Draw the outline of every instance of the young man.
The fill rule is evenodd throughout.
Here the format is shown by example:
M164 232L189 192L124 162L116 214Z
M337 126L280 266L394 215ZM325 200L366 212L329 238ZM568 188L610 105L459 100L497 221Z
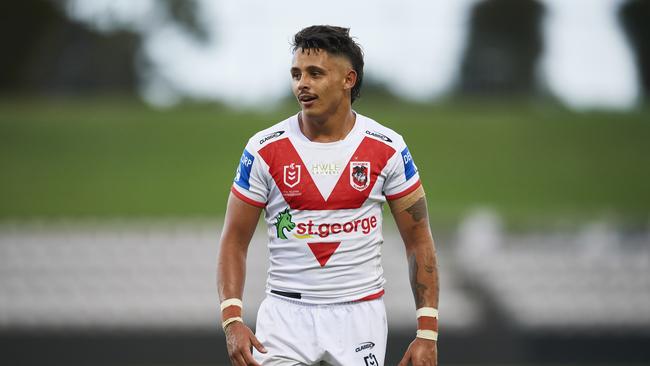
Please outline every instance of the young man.
M299 113L253 136L245 147L228 202L218 261L218 286L229 355L233 365L383 365L387 338L386 314L382 297L384 280L380 260L382 204L388 202L405 245L418 318L418 331L399 365L433 365L437 363L437 326L438 282L435 250L429 226L425 197L417 169L401 135L353 111L351 105L358 98L363 76L363 57L361 49L350 37L348 29L330 26L311 26L297 33L294 39L294 56L290 71L293 92L301 106ZM270 261L266 297L259 309L255 334L240 320L247 250L262 209L268 226Z

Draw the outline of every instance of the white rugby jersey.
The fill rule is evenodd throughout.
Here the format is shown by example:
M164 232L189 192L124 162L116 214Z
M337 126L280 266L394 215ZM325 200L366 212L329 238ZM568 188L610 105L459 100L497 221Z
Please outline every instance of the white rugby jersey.
M385 201L402 197L420 187L419 174L403 138L395 132L364 116L356 114L355 126L344 140L330 143L312 142L304 136L299 127L298 114L256 134L248 141L240 161L231 192L245 202L265 209L265 217L268 228L270 263L267 281L267 292L295 298L306 303L325 304L360 300L382 296L385 282L381 265L382 223L382 206Z

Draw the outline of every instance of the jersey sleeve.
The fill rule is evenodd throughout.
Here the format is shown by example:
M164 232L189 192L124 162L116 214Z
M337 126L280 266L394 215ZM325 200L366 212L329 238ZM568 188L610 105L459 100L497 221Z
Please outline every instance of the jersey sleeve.
M407 146L402 139L398 145L397 151L393 157L388 162L386 179L384 185L384 194L387 200L393 200L405 196L418 188L421 184L417 167L414 162Z
M264 164L262 160L255 149L253 144L249 141L243 152L239 162L231 192L240 199L256 207L264 208L268 200L269 188L265 174Z

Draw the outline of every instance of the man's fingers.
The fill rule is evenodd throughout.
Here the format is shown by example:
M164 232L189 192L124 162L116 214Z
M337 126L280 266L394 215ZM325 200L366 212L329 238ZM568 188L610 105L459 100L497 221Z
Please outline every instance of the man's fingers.
M245 366L247 365L242 354L240 353L236 353L233 357L234 362L235 366Z
M407 366L410 359L410 347L406 352L402 359L399 363L398 366Z
M266 353L267 351L263 345L261 343L255 336L256 335L251 335L251 340L252 344L258 351L262 353Z
M253 357L250 351L246 350L247 351L243 352L243 357L245 361L246 361L244 365L249 366L260 366Z
M408 364L409 359L405 359L403 358L398 365L399 366L407 366Z

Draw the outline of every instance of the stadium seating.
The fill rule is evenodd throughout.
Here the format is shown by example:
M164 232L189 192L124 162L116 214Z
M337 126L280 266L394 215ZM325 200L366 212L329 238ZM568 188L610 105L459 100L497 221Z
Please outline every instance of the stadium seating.
M1 224L0 232L0 329L97 329L210 329L218 326L218 299L216 291L215 268L220 233L218 223L202 221L163 221L130 223L116 221L112 222L80 222ZM456 238L438 242L441 285L441 328L462 330L480 326L485 320L497 315L512 322L515 327L536 330L579 329L606 329L613 332L623 329L647 329L650 325L650 239L647 233L623 235L605 224L590 225L577 232L504 234L497 217L484 212L469 217L460 227ZM411 329L415 326L414 308L403 246L396 230L387 223L382 248L389 322L392 327ZM267 255L263 230L258 230L249 249L244 314L246 321L253 325L256 310L264 295ZM487 315L492 310L500 313Z
M195 329L217 327L219 319L215 274L220 225L212 222L161 222L129 224L125 222L101 223L64 223L58 224L4 224L0 229L0 328L100 328L111 329L188 328ZM415 309L409 283L404 248L395 231L387 234L383 248L386 279L386 297L389 320L394 326L415 328ZM258 230L249 249L244 314L246 321L253 325L257 308L264 296L267 256L263 231ZM446 327L468 327L478 316L478 308L458 286L451 270L443 263L441 286L445 294L441 305Z

